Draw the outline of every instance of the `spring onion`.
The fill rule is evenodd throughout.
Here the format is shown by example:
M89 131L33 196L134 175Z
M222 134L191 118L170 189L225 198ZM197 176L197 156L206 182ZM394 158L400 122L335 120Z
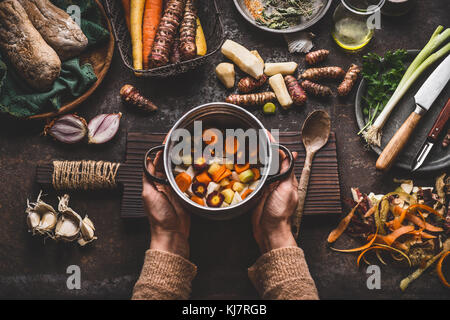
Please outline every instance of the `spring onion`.
M443 27L439 26L435 31L427 44L417 56L405 73L397 88L373 124L364 132L364 136L367 142L371 145L381 146L381 132L391 113L395 107L408 90L424 71L436 61L450 53L450 43L449 43L436 52L433 53L439 46L447 41L450 37L450 28L448 28L442 32Z

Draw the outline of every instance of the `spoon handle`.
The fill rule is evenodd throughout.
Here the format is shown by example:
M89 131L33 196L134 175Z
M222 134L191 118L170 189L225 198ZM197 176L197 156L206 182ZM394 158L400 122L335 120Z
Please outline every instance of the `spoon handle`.
M315 153L307 151L305 161L300 180L298 187L298 198L299 198L297 207L295 213L293 217L293 221L294 235L296 239L298 238L300 227L302 217L309 183L311 169L312 161L314 157Z

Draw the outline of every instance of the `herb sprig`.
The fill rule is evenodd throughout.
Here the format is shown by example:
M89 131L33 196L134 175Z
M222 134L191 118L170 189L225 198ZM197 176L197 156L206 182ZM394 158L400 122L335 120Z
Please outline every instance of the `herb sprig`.
M264 8L262 12L262 16L256 19L257 23L273 29L285 29L298 24L301 22L301 17L310 18L316 9L312 0L263 0L262 3Z

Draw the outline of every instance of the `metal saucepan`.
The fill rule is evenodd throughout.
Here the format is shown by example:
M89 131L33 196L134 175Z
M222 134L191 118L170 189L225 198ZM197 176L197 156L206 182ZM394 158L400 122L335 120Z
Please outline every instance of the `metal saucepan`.
M144 172L148 179L161 184L170 185L184 206L191 212L206 218L216 220L224 220L236 217L246 212L255 205L262 191L264 186L286 177L292 172L294 165L293 156L289 149L281 145L270 142L269 135L260 121L253 115L244 109L235 105L221 102L215 102L202 105L191 110L178 120L168 134L165 144L151 148L145 155L144 162ZM259 139L263 139L262 143L268 146L265 153L264 166L267 169L273 164L273 161L278 161L277 150L280 149L286 154L290 162L289 169L283 173L269 174L270 170L261 170L261 175L260 182L255 190L243 201L235 205L224 208L215 208L202 206L192 201L181 192L176 184L173 172L173 167L170 155L173 147L176 143L172 141L172 135L176 129L186 129L192 132L194 121L202 121L203 128L209 126L234 129L241 128L245 130L251 128L264 133L259 135ZM162 159L166 177L162 178L152 175L147 169L147 162L151 154L155 153L163 149L163 155Z

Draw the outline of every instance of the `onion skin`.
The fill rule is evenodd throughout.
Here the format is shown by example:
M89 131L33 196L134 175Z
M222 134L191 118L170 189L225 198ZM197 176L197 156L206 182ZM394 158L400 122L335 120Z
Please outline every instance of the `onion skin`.
M86 136L87 132L87 124L85 119L73 114L68 114L54 120L44 128L44 135L49 135L59 141L63 143L70 144L76 143L82 140Z
M118 131L122 115L119 111L119 113L109 114L102 114L95 117L89 122L88 127L88 139L90 144L100 144L105 143L111 140L115 136Z

